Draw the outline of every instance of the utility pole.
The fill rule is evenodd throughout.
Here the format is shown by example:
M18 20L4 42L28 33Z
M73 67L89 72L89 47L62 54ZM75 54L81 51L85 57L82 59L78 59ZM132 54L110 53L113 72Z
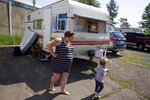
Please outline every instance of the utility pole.
M9 26L9 34L12 35L12 0L8 0L8 10L9 14L8 12L9 16L8 14L9 24L8 22Z
M35 8L36 0L33 0L33 8L35 11Z

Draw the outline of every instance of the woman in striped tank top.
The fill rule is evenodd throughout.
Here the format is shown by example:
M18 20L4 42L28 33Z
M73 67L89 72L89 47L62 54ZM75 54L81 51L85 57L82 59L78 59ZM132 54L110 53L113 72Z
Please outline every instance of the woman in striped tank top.
M48 50L52 56L51 63L51 64L53 68L53 74L51 78L50 88L49 89L50 91L54 91L55 90L54 85L61 76L61 92L67 95L69 95L69 91L68 93L65 89L65 86L67 82L68 77L71 67L73 59L73 46L71 44L72 39L73 41L74 33L70 31L66 31L63 38L56 38L48 43ZM53 47L55 47L55 51L54 52Z

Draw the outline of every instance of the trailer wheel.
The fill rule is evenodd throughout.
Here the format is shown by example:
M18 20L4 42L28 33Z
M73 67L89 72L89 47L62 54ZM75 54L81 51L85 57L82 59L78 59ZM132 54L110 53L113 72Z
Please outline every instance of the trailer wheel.
M17 46L15 47L13 52L14 56L21 56L22 55L21 52L20 48L21 47Z
M88 50L88 52L87 53L90 61L94 61L93 60L95 54L95 51L93 50Z
M137 49L140 50L144 50L144 48L145 48L143 44L137 44Z

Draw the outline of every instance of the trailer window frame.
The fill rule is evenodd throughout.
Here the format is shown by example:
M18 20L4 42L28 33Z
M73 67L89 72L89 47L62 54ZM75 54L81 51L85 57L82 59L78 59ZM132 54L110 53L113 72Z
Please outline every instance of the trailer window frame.
M62 32L64 32L66 29L67 17L67 13L62 13L64 14L60 14L58 15L56 21L57 19L57 31Z

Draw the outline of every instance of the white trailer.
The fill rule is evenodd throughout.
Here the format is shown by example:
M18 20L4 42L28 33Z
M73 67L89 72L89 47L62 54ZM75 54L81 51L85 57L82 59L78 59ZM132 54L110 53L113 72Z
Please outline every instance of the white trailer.
M73 30L76 34L75 33L75 38L72 42L75 48L74 52L74 56L83 55L87 55L87 51L93 50L97 50L99 48L107 48L108 45L109 47L109 23L108 25L109 19L109 15L108 13L101 10L101 9L71 0L61 0L44 7L30 13L26 14L26 29L31 29L39 34L39 42L42 46L43 51L47 51L47 43L52 39L56 37L61 37L63 36L65 31L68 30Z

